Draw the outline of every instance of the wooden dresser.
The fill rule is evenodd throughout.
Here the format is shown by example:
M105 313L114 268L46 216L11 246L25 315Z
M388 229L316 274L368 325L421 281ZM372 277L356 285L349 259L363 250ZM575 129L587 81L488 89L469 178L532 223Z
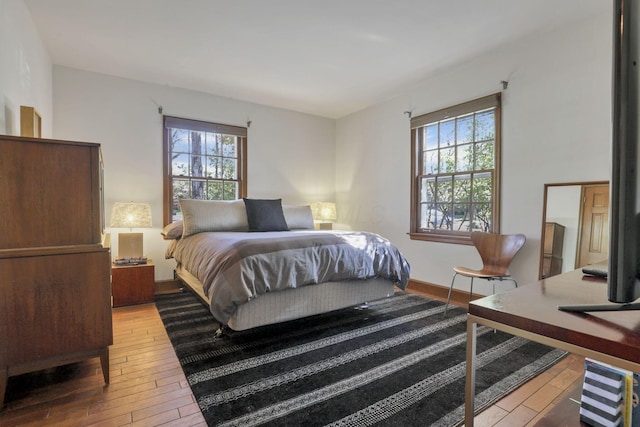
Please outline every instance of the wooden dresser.
M100 357L105 382L109 382L109 359L108 346L112 344L112 328L110 294L110 252L100 244L104 221L102 194L102 164L99 144L8 136L0 136L0 407L4 400L8 377L74 362L93 357Z

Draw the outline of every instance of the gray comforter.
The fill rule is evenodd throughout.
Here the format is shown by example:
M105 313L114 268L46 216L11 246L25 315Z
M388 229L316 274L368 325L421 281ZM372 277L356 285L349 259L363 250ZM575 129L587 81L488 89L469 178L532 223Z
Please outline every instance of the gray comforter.
M238 306L264 293L326 282L353 279L384 278L394 282L402 289L406 288L409 278L409 264L399 250L387 240L374 233L342 231L291 231L258 233L240 232L210 232L200 233L172 242L167 251L167 258L174 257L178 264L200 280L211 303L211 311L218 321L226 323Z

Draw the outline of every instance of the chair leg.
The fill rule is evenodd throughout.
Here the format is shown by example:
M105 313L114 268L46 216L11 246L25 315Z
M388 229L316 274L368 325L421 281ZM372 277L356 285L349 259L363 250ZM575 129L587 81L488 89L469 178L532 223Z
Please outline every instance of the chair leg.
M459 273L454 273L454 275L451 282L450 288L448 292L447 302L446 303L444 312L443 317L446 317L448 309L448 306L450 302L454 282L458 274Z
M502 278L504 279L500 279L503 280L512 281L514 284L516 289L518 286L517 281L515 279L511 278Z
M474 277L471 277L470 287L469 298L469 302L471 302L472 297L472 293L473 287Z
M516 289L518 286L517 282L515 279L511 278L500 278L497 280L504 281L512 281L514 284ZM493 294L495 294L495 282L496 281L492 280L493 286Z

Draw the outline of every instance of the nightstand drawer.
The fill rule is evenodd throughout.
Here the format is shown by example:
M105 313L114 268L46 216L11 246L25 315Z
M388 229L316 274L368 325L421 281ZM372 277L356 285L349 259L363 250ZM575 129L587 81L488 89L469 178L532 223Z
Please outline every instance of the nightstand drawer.
M119 266L113 265L111 270L112 280L112 302L114 307L150 302L154 301L154 264L149 260L147 264L130 266Z

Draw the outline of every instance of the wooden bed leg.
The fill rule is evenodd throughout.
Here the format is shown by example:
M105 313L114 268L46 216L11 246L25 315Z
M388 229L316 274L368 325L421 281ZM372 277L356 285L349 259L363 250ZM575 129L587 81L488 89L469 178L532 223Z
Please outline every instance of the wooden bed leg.
M100 352L100 358L101 366L103 373L104 380L106 384L109 384L110 380L109 361L109 349L110 348L106 347Z

